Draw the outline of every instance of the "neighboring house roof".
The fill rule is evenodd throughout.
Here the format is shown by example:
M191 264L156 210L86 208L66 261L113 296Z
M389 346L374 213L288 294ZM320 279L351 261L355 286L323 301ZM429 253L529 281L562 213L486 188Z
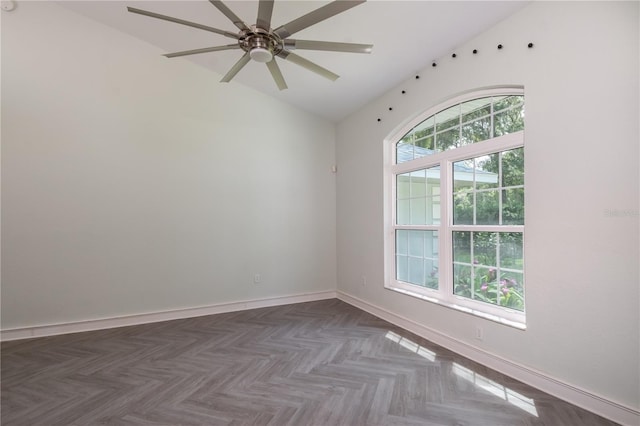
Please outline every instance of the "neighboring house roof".
M465 180L472 181L474 173L475 171L476 181L494 183L498 181L498 174L481 169L469 167L462 162L456 162L453 166L457 176L458 180ZM397 163L402 163L410 161L414 159L424 157L436 153L436 151L411 144L398 144L396 154Z

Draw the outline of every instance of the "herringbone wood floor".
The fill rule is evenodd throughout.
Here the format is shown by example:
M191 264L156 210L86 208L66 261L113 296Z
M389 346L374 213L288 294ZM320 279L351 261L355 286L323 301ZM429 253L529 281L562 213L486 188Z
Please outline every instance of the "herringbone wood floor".
M338 300L328 300L107 330L2 343L1 421L3 425L314 425L607 425L612 423L470 361Z

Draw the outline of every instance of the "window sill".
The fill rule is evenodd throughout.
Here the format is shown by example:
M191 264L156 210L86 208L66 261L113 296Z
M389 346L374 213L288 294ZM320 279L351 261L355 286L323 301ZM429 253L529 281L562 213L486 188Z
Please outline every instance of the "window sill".
M526 323L508 319L495 315L480 311L464 306L458 305L454 303L445 302L441 300L423 295L409 290L393 287L385 286L386 289L413 297L461 312L485 319L520 330L526 330Z

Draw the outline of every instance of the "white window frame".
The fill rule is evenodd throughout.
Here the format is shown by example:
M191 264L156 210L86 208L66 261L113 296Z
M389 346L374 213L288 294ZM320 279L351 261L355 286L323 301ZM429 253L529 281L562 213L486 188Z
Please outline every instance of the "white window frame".
M500 88L480 90L462 94L427 110L392 134L385 141L385 165L384 169L385 203L385 231L384 235L385 253L385 288L474 315L521 329L526 329L526 317L524 312L455 295L453 291L453 245L452 236L454 231L493 232L513 232L522 233L524 242L524 225L453 225L452 181L453 163L485 155L524 147L524 130L418 158L402 163L396 164L396 149L398 141L416 126L433 115L457 104L479 98L504 95L524 95L523 87L500 87ZM396 176L400 174L440 166L440 225L396 225ZM396 233L397 229L426 230L438 231L439 252L438 261L438 282L439 286L437 290L406 283L396 280Z

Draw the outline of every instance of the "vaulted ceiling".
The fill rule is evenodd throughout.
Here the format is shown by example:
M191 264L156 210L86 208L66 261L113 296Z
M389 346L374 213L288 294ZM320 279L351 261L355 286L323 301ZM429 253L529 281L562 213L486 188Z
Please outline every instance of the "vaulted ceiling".
M289 89L279 91L265 64L250 61L229 84L244 84L300 108L335 121L340 120L426 66L434 60L450 53L458 46L524 7L528 3L523 1L388 1L371 0L298 32L295 39L374 44L372 54L364 54L303 50L295 53L338 74L340 78L333 82L290 62L277 59ZM160 54L234 43L233 39L209 32L165 21L127 12L127 6L133 7L237 33L237 27L207 0L193 1L64 1L58 2L65 7L158 47L161 52L145 51L140 55ZM168 59L166 61L192 61L213 71L212 78L220 80L242 55L242 50L227 50ZM272 24L274 28L325 5L327 1L298 1L276 0L273 9ZM255 23L258 9L258 1L228 0L225 4L249 25Z

